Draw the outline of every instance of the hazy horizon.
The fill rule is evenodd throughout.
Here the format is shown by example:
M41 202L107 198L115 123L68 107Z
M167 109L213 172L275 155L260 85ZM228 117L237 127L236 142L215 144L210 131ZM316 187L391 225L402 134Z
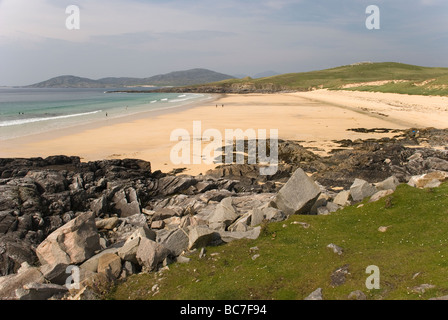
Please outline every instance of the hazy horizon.
M2 65L0 76L0 86L18 86L29 85L62 75L71 75L93 79L112 77L128 77L143 78L175 71L203 68L230 75L253 75L270 70L280 73L301 72L330 68L362 61L383 62L397 62L430 67L448 67L448 26L446 22L448 2L441 0L390 1L340 0L333 1L279 0L218 1L142 0L100 0L94 1L80 0L71 2L51 0L0 0L0 57ZM380 10L380 30L366 29L366 7L376 4ZM77 5L80 10L80 30L68 30L65 24L69 15L65 12L68 5Z

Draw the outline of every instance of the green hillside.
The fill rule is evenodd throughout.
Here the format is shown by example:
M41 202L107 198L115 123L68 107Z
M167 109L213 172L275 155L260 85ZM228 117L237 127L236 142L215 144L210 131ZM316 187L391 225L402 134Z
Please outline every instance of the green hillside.
M258 88L268 88L272 87L278 90L296 90L305 91L319 88L371 91L411 94L434 95L448 95L448 68L431 68L391 62L386 62L382 63L362 63L343 66L335 68L317 71L298 73L291 73L275 76L257 79L231 79L209 84L209 86L227 87L248 85ZM383 84L370 84L379 81L391 81ZM360 84L349 88L344 88L345 85Z
M111 299L202 299L207 300L222 299L226 300L237 299L303 299L318 288L322 288L323 299L346 299L351 292L359 289L370 299L425 299L448 295L448 233L448 182L437 188L420 190L404 184L399 186L393 195L373 203L363 202L364 206L354 205L327 216L292 216L286 221L265 225L258 240L236 241L226 245L207 248L206 256L199 260L197 251L191 255L192 260L186 264L174 263L162 274L158 273L134 275L114 288L106 298ZM366 268L371 265L378 266L380 271L380 289L366 289L367 276ZM344 266L348 269L344 283L332 284L332 272ZM337 254L327 247L331 242L343 248L343 255ZM154 295L152 288L156 283L160 291ZM386 232L378 231L381 226L388 227ZM309 224L308 229L294 221Z

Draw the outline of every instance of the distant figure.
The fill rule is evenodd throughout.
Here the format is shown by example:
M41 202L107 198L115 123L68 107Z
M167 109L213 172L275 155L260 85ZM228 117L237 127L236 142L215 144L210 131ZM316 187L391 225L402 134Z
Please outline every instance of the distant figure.
M224 104L222 104L222 109L224 106Z
M216 105L216 109L218 107L217 103Z
M106 111L106 116L107 118L108 114Z

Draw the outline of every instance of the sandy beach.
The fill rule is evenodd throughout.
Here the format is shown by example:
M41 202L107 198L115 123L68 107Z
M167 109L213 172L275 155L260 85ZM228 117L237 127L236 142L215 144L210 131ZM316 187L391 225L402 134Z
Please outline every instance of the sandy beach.
M170 158L170 152L178 142L169 140L171 133L177 129L184 129L193 136L193 121L201 121L201 130L216 129L224 135L226 129L265 129L269 135L269 129L278 129L279 139L300 140L305 147L313 147L315 151L323 154L338 146L333 140L391 137L395 133L359 133L346 130L352 128L377 128L400 129L425 127L448 128L448 98L362 92L316 90L311 92L267 94L217 95L215 100L208 101L202 104L165 112L141 115L137 117L107 120L99 124L76 127L1 142L0 157L44 157L52 155L76 155L81 157L83 161L120 158L136 158L151 161L153 171L160 170L167 172L175 168L187 168L186 174L198 174L216 166L202 163L198 164L173 164ZM203 141L202 150L207 145ZM203 157L197 154L192 156Z

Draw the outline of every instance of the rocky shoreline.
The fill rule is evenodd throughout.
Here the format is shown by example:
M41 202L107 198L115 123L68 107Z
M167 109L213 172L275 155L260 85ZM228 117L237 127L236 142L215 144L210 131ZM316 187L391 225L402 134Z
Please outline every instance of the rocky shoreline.
M296 141L279 141L279 169L274 176L260 176L258 165L238 164L221 166L197 176L165 174L159 171L152 172L150 162L134 159L106 160L83 163L79 157L58 156L26 159L0 159L0 299L87 299L94 298L116 281L138 272L153 272L171 263L188 263L188 255L209 245L217 245L243 238L257 239L264 223L283 220L293 214L330 214L347 205L361 201L367 197L372 201L390 195L401 182L417 187L436 187L448 177L448 130L428 128L397 131L394 138L337 141L341 147L322 158ZM378 132L390 129L378 128Z

